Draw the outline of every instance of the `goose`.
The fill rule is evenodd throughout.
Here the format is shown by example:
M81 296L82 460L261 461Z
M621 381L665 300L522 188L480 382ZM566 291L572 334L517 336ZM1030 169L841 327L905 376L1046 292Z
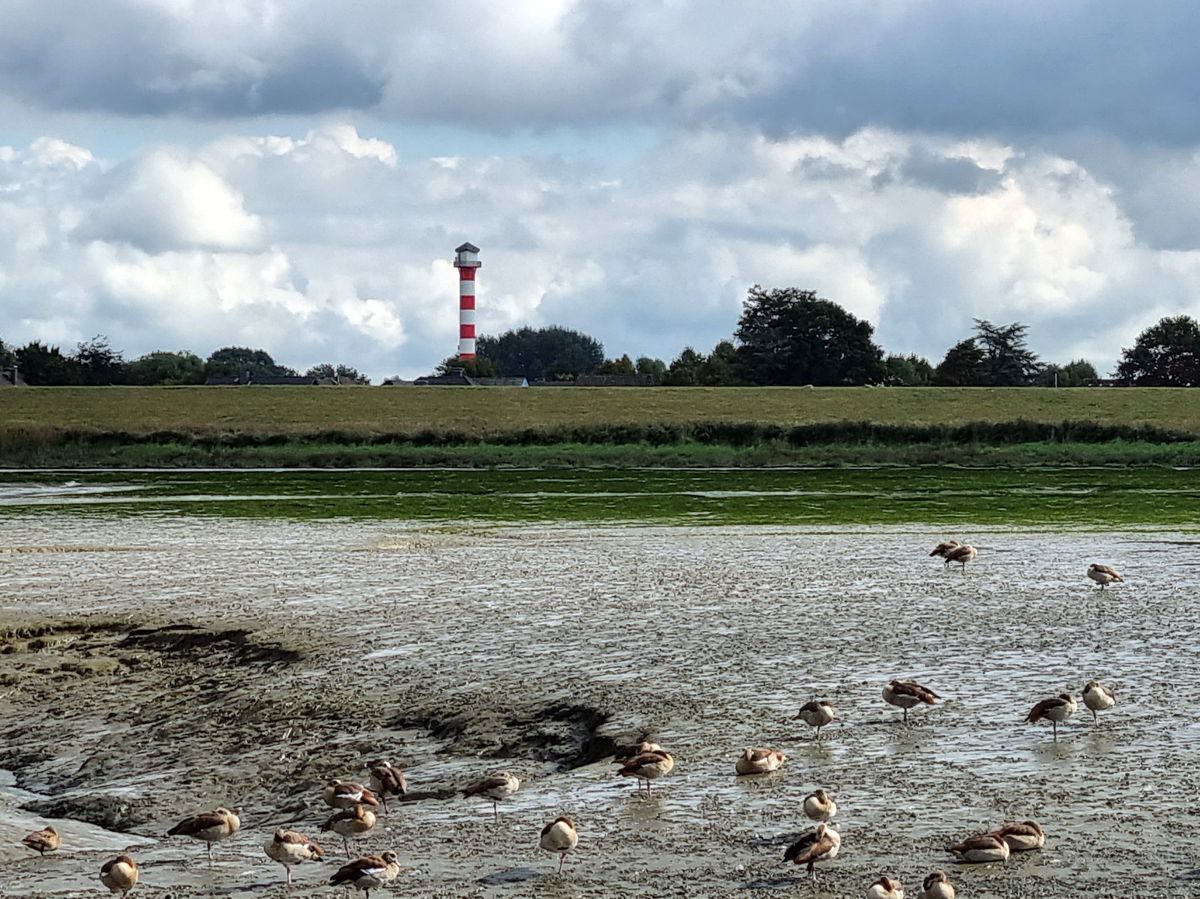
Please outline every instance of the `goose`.
M495 821L498 821L498 802L507 799L517 792L520 786L520 778L509 772L503 771L474 783L463 789L463 797L481 796L492 801Z
M371 889L381 889L384 885L397 877L401 871L395 851L388 850L379 855L363 856L341 867L330 879L330 885L348 884L363 892L368 899Z
M1109 566L1092 562L1087 569L1087 576L1099 585L1099 590L1104 590L1107 585L1113 582L1124 582L1123 578L1116 570Z
M903 886L899 881L883 876L869 887L867 894L867 899L904 899L905 893Z
M213 845L234 835L240 827L239 810L219 807L213 811L185 819L168 831L168 836L182 835L206 843L209 861L213 860Z
M638 754L627 760L623 767L616 773L620 776L634 777L638 779L638 788L639 792L644 781L648 795L652 795L652 788L651 781L668 774L674 769L674 759L671 753L659 750Z
M923 888L920 899L955 899L956 891L949 878L943 870L937 870L926 876L923 882Z
M991 833L1006 842L1012 852L1018 852L1029 851L1043 848L1045 841L1045 835L1043 830L1037 822L1030 820L1022 822L1007 822Z
M370 806L379 806L378 801L372 791L361 784L336 780L332 780L326 783L323 792L323 800L329 807L350 810L361 803Z
M823 700L813 700L801 707L796 717L816 729L815 739L820 740L820 734L821 728L827 725L836 718L836 711L830 702Z
M1010 848L1006 840L994 834L986 833L971 836L954 845L947 847L947 851L957 856L959 861L969 863L983 863L1002 862L1008 859L1010 854Z
M836 815L837 807L835 800L824 789L819 789L805 796L803 803L803 808L806 815L811 820L827 822Z
M883 697L886 702L903 710L903 722L907 724L907 713L909 709L921 703L932 705L941 697L933 691L913 681L904 681L892 680L883 688Z
M946 552L944 556L945 562L944 567L948 567L952 563L957 562L961 564L961 569L964 573L966 564L975 560L978 554L977 548L969 544L962 544Z
M1088 682L1084 689L1082 697L1087 708L1093 712L1094 723L1098 723L1098 711L1110 709L1115 705L1115 692L1112 688L1101 685L1098 681L1093 680Z
M540 835L539 847L546 851L559 853L560 859L557 873L561 875L567 853L575 849L578 843L578 834L574 823L569 817L560 816L543 828Z
M388 794L399 798L407 794L407 783L404 771L401 767L393 765L385 760L375 760L367 763L372 790L382 799L384 815L388 814L387 801Z
M648 741L642 741L637 744L618 748L614 754L614 763L623 764L631 758L637 755L649 752L660 752L664 751L662 746L656 742Z
M948 553L962 545L959 541L951 539L940 543L929 553L929 557L940 557L945 558Z
M26 846L44 856L46 852L52 852L58 850L61 846L61 835L51 826L47 826L41 830L30 833L23 838L21 842Z
M790 861L797 865L806 864L815 886L816 882L815 864L835 858L839 852L841 836L825 823L819 823L815 830L805 835L788 847L784 857L785 863Z
M373 812L362 805L358 805L352 810L342 810L329 817L320 827L321 832L333 831L343 838L343 843L347 858L351 856L348 839L363 836L372 830L376 823L376 816Z
M127 896L137 883L138 879L138 866L135 860L128 855L122 854L106 862L101 868L100 877L102 884L114 894L118 893L123 897Z
M1051 720L1054 730L1054 739L1057 740L1057 724L1065 721L1077 710L1077 704L1071 694L1064 692L1058 696L1039 701L1027 715L1026 722L1035 723L1043 718Z
M321 848L306 836L298 832L280 828L275 831L272 840L263 845L267 856L285 867L286 883L290 886L292 882L291 867L306 861L320 861L323 854Z
M782 767L787 760L786 754L777 750L761 748L756 749L746 748L738 758L735 764L736 775L750 775L767 773L775 771Z

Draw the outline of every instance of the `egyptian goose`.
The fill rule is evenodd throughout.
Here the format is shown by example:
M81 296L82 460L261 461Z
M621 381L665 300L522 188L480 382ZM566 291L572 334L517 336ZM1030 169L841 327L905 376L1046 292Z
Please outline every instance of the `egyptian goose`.
M836 815L837 807L835 800L824 789L819 789L805 796L803 803L803 810L809 819L817 821L829 821Z
M397 854L390 850L378 855L363 856L341 867L330 879L330 884L335 885L348 884L364 892L368 899L371 889L380 889L387 883L395 879L400 873Z
M352 809L357 805L362 804L370 806L378 806L379 802L371 790L361 784L336 780L332 780L326 783L323 792L323 800L330 807L341 809Z
M959 541L951 539L938 544L929 554L930 557L940 557L945 558L948 553L962 545Z
M869 887L867 894L867 899L904 899L905 893L903 886L899 881L883 876Z
M801 707L796 717L816 729L815 739L820 740L821 729L836 718L836 711L830 702L823 700L813 700Z
M923 888L920 899L956 899L956 890L944 871L939 870L933 872L926 876L923 882Z
M234 835L240 827L240 820L237 814L238 809L231 810L223 807L219 807L213 811L185 819L168 831L168 836L182 835L206 843L209 860L213 860L213 845Z
M48 826L40 830L26 835L22 840L23 844L43 856L47 852L57 851L61 846L61 836L53 827Z
M614 763L623 764L631 758L637 755L649 752L662 752L663 748L660 744L650 741L643 741L637 744L618 748L614 754Z
M1101 590L1105 589L1107 585L1113 582L1123 582L1123 578L1116 570L1109 566L1092 562L1087 569L1087 576L1092 580L1098 584Z
M576 828L570 817L560 816L545 826L541 831L539 843L540 848L546 851L560 853L560 861L557 873L561 875L567 853L575 849L578 843L578 836Z
M306 836L298 832L280 828L275 831L273 839L265 844L264 849L267 856L285 867L287 885L292 885L292 876L291 867L307 861L320 861L323 854L321 848Z
M367 763L372 790L382 799L384 815L388 814L387 801L388 795L403 797L407 792L407 783L404 771L401 767L393 765L385 760L375 760Z
M364 835L373 829L376 823L376 815L369 809L361 805L357 805L351 810L342 810L329 817L320 827L321 832L333 831L342 837L347 859L351 856L348 842L348 838L356 838Z
M1010 854L1010 848L1006 840L992 833L986 833L970 836L957 844L947 847L947 851L957 856L960 861L968 863L983 863L1002 862L1008 859Z
M106 862L101 868L100 877L102 884L115 894L119 893L123 897L127 896L137 883L138 879L138 867L136 861L129 856L122 854Z
M944 567L949 567L950 564L955 562L960 563L964 572L967 563L975 560L978 554L977 549L969 544L962 544L944 553L944 558L945 562Z
M815 886L816 880L815 864L835 858L840 850L840 835L825 823L820 823L813 832L807 834L788 847L784 855L785 863L790 861L797 865L806 864Z
M1024 852L1043 848L1045 843L1045 833L1038 823L1031 820L1021 822L1007 822L991 833L1001 838L1006 842L1012 852Z
M921 703L932 705L941 697L933 691L913 681L904 681L892 680L883 688L883 697L886 702L903 710L903 722L907 724L907 713L909 709Z
M638 791L641 792L641 783L645 783L647 794L652 796L652 788L651 781L668 774L673 770L674 764L673 756L669 752L658 750L638 754L627 760L623 767L616 773L621 776L633 777L638 779Z
M761 748L756 749L746 748L735 764L736 775L750 775L767 773L775 771L782 767L787 760L786 754L777 750Z
M498 802L507 799L517 792L520 786L520 778L509 772L503 771L472 784L463 790L463 797L481 796L492 801L495 821L498 821Z
M1043 718L1051 720L1054 730L1054 739L1057 740L1057 724L1065 721L1077 710L1077 704L1071 694L1065 692L1057 696L1040 701L1032 708L1025 721L1035 723Z
M1115 691L1093 680L1088 682L1083 691L1082 697L1087 708L1093 712L1094 723L1098 723L1098 717L1097 712L1111 708L1115 705Z

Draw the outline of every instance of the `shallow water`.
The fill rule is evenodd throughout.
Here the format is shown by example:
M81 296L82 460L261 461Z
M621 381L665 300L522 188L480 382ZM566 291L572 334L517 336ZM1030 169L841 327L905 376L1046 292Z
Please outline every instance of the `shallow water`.
M1175 529L955 527L954 535L978 545L981 557L964 574L928 557L929 546L951 533L925 525L707 526L387 521L169 515L124 505L89 514L57 501L35 511L18 504L0 518L0 622L118 622L116 637L77 634L61 645L1 655L0 767L12 767L21 788L50 798L112 793L133 799L147 817L129 836L91 828L56 858L28 858L15 841L44 821L19 808L28 796L0 788L0 866L4 896L94 896L98 868L116 846L132 845L145 870L136 895L280 896L281 871L260 850L275 825L286 822L314 835L326 812L309 781L362 775L361 761L384 754L406 765L413 790L443 791L504 767L526 781L495 825L483 803L433 797L401 805L360 848L396 848L407 867L396 892L414 896L649 896L812 895L802 871L780 865L786 843L807 828L799 800L818 785L837 792L843 853L823 869L820 896L858 896L881 873L899 876L914 894L925 872L949 865L944 844L1005 819L1037 818L1049 833L1047 848L998 866L950 870L963 896L1192 895L1177 875L1195 866L1199 730L1193 710L1200 551L1193 534ZM597 708L612 734L651 734L677 753L677 769L644 801L603 761L570 768L509 740L503 721L472 751L412 720L540 704ZM223 656L129 656L128 629L164 622L250 630L304 650L298 662L227 666ZM1094 726L1083 706L1053 743L1048 726L1021 723L1033 702L1095 678L1115 686L1119 704ZM202 847L162 838L178 817L221 803L244 805L244 829L204 864ZM578 819L582 839L561 880L535 842L540 826L561 812ZM908 729L879 693L892 676L913 677L943 694L945 703L913 711ZM792 755L784 771L759 779L733 778L733 761L743 746L777 746ZM816 696L832 700L843 718L818 744L791 715ZM1082 574L1092 559L1112 563L1129 581L1101 593ZM82 678L54 666L65 658L121 661L115 671ZM306 865L290 895L321 895L332 866ZM334 729L306 705L315 695L345 706Z

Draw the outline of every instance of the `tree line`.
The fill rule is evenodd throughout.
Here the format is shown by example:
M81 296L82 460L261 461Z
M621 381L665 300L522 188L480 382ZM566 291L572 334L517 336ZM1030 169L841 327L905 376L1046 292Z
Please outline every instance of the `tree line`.
M972 332L951 346L937 365L916 354L887 354L874 340L874 326L813 291L794 288L769 289L756 285L750 289L734 333L705 354L687 346L669 363L651 356L607 358L600 340L563 326L525 327L477 339L477 358L466 362L450 356L438 366L441 373L460 368L473 376L525 377L531 381L571 381L582 375L608 375L668 386L808 385L821 386L887 385L904 386L1080 386L1098 381L1096 369L1084 358L1061 363L1043 362L1027 346L1028 325L1017 322L1002 325L976 318ZM68 354L36 341L15 349L0 342L0 367L17 366L23 378L32 385L167 385L204 383L207 378L234 377L248 372L255 376L296 376L298 371L276 363L264 349L222 347L203 360L192 352L153 352L128 361L100 335ZM1183 315L1164 318L1141 333L1132 347L1124 348L1114 376L1118 382L1142 386L1200 386L1200 323ZM371 380L349 365L329 363L306 369L303 377L336 379L339 383L369 384Z

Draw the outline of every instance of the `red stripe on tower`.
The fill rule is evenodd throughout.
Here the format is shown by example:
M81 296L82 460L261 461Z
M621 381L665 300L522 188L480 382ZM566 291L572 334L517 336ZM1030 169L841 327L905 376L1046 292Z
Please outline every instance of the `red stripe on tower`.
M475 270L482 266L478 258L479 248L469 243L464 243L456 249L456 257L454 265L459 270L459 330L458 359L463 360L472 360L476 357L475 334Z

